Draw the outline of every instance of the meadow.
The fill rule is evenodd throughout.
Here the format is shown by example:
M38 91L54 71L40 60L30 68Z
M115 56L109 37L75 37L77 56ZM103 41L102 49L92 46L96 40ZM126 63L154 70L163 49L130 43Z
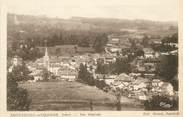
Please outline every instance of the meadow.
M54 110L55 111L59 110L59 111L63 110L64 111L69 110L67 111L73 110L71 111L84 110L116 110L116 97L113 95L109 93L104 92L94 86L88 86L88 85L77 82L59 81L53 81L51 82L39 82L31 83L27 82L25 83L19 84L19 86L28 90L29 97L32 101L30 106L30 110L33 111L50 111ZM143 110L143 108L141 104L136 100L131 99L124 97L122 97L122 110Z

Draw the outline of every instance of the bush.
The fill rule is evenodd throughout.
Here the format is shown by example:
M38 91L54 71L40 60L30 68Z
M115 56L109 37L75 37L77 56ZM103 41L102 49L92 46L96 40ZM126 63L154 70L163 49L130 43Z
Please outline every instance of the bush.
M93 78L92 74L88 72L87 67L86 65L80 64L80 66L78 76L78 81L85 83L91 86L94 86L95 84L94 78Z
M158 95L154 96L150 99L144 102L145 110L177 110L178 108L178 97L176 98L169 97L164 95L164 96L163 96Z
M173 79L169 82L172 84L175 91L178 91L179 85L178 80L177 79Z
M102 89L107 86L105 83L105 81L103 80L99 81L101 80L95 80L95 85L97 88Z
M24 111L29 110L29 106L31 101L32 100L28 99L28 93L26 89L20 88L19 88L17 83L13 80L8 80L7 91L7 110L12 111L18 110L19 111Z
M29 73L28 71L30 70L26 69L25 68L27 67L23 67L19 66L21 67L16 67L11 71L13 72L8 73L7 76L7 110L10 111L22 111L29 110L29 106L31 101L28 97L28 93L27 90L22 88L18 87L18 82L20 82L25 81L30 79L28 78L30 78L28 74Z

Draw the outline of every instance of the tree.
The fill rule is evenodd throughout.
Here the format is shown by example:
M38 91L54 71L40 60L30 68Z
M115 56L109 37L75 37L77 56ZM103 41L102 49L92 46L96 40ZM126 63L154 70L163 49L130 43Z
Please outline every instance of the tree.
M108 40L107 41L107 37L106 34L102 34L104 35L100 35L96 37L94 44L94 46L93 46L96 52L100 53L104 51L104 47L106 44Z
M51 72L49 72L45 67L42 71L42 77L44 81L48 81L51 77Z
M145 34L142 40L142 44L144 47L148 47L149 46L148 39L149 41L149 37L146 35Z
M99 88L99 89L103 89L106 85L107 86L104 80L95 80L95 86Z
M164 79L162 80L169 81L174 78L175 74L176 75L178 71L178 56L170 55L166 55L168 56L162 56L160 62L157 66L157 75L158 75L160 76Z
M83 80L86 76L87 69L86 68L83 64L80 64L79 70L78 77L79 80Z
M117 100L116 104L116 108L119 112L121 109L121 95L122 97L121 91L118 87L115 92L116 100Z
M126 58L118 58L116 59L115 68L115 73L119 74L122 73L127 73L127 74L131 72L131 66L128 59Z
M178 73L178 56L172 55L168 55L166 56L162 56L161 59L160 63L157 65L157 70L155 71L157 71L156 75L161 77L162 80L169 82L173 85L174 89L178 89L178 80L175 80L174 78Z
M177 110L178 108L178 97L170 99L168 96L164 95L154 95L153 97L148 100L144 101L145 110L159 110L157 111L162 110Z
M170 45L170 43L178 43L178 33L176 33L171 36L165 37L161 40L162 44L158 46L153 45L153 49L157 51L165 52L174 51L172 50L177 50L178 49L175 45L173 46Z
M87 39L82 39L78 45L82 47L89 47L89 40Z
M174 43L178 43L178 33L174 33L176 34L173 34L171 38L172 38L172 42Z
M19 55L23 60L35 60L35 59L40 57L43 56L41 52L40 52L38 48L36 48L36 43L35 39L31 39L29 38L27 39L26 39L22 41L20 41L20 42L16 40L17 41L13 41L12 45L8 52L8 56L10 56L10 57L15 55Z
M82 64L80 64L80 66L78 76L78 80L81 81L82 81L88 84L93 86L95 83L94 79L92 75L92 74L87 71L87 66Z
M12 72L8 72L7 77L7 110L12 111L19 110L17 111L22 111L29 110L29 106L31 102L31 100L29 99L27 90L22 88L18 87L18 82L23 81L29 80L28 75L29 72L27 70L25 66L23 67L19 67L21 66L13 68Z
M137 49L136 41L133 39L129 39L130 44L131 42L131 47L130 47L133 52L135 52Z
M136 54L136 56L144 56L144 51L140 49L137 49Z
M173 35L169 37L165 37L162 39L162 43L178 43L178 33L177 33L173 34Z
M31 77L28 75L31 73L24 62L23 61L22 65L14 66L11 73L9 73L13 76L12 79L13 77L16 82L22 81L25 81L30 80Z
M110 65L108 64L104 64L99 61L98 60L97 65L96 73L104 74L108 74L110 71Z

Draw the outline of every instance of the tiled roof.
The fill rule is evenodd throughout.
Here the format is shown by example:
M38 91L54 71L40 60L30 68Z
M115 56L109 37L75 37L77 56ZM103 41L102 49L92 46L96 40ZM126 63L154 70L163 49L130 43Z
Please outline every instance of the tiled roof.
M134 79L133 78L124 73L121 74L114 80L119 81L130 82Z

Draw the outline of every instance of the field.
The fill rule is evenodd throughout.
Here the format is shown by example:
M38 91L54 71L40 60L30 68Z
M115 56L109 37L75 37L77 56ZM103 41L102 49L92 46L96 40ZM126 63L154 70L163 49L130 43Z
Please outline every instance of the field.
M76 45L56 45L58 46L48 47L48 51L49 55L56 56L69 56L81 54L86 53L93 53L95 52L93 48L89 47L80 47ZM45 51L45 47L38 47L41 52L44 53Z
M56 82L52 81L54 82L44 82L28 83L28 82L21 84L18 85L28 90L29 95L32 101L30 106L30 110L36 111L51 110L102 110L116 110L116 97L111 94L103 92L103 91L98 89L98 88L86 85L81 83L75 82L60 81ZM122 110L143 110L143 108L140 104L140 103L135 100L126 98L127 97L122 97Z

